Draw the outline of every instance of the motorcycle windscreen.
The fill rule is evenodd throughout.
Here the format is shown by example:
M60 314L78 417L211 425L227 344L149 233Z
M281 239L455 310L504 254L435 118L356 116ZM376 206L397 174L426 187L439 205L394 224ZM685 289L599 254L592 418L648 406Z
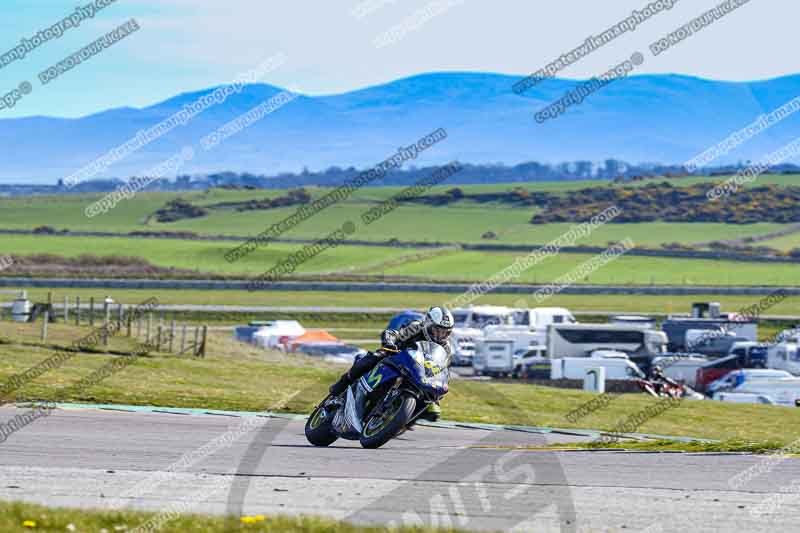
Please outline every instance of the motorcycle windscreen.
M416 348L408 350L409 354L416 362L424 374L422 382L429 387L440 390L446 389L449 378L449 356L445 349L435 343L424 341L426 342L418 342Z

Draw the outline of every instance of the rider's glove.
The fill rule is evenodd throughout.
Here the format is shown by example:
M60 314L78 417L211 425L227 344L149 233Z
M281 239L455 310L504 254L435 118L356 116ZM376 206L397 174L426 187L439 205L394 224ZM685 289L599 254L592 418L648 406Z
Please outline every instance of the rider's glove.
M383 351L390 353L397 352L400 350L394 342L385 342L381 348L380 350Z

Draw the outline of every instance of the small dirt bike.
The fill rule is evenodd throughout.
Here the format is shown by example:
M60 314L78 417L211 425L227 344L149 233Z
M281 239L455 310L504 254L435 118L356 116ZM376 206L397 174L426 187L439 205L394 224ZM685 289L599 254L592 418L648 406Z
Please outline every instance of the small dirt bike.
M358 380L339 396L328 396L312 412L305 426L305 434L309 442L316 446L328 446L339 438L358 440L364 448L378 448L403 431L433 403L443 397L448 391L449 373L449 355L439 344L425 341L416 343L415 347L387 355L376 365L372 371Z

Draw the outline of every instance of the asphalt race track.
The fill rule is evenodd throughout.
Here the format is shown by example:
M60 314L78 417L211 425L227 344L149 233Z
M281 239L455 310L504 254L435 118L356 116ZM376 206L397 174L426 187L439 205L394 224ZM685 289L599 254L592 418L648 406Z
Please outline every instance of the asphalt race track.
M0 500L22 500L54 506L107 507L120 504L141 509L205 513L278 514L314 514L366 524L393 523L450 525L470 529L512 529L538 531L800 531L800 494L783 495L782 505L772 514L751 516L751 510L800 478L800 459L788 458L734 491L727 480L765 458L749 455L598 452L559 452L510 449L515 446L535 447L578 438L565 435L544 435L513 431L419 427L377 450L362 450L357 442L339 441L327 449L309 447L303 435L303 421L259 417L259 426L224 447L211 449L208 444L242 423L243 417L120 412L95 410L58 410L11 435L0 447ZM25 410L0 407L0 420L5 421ZM193 458L174 465L186 453L194 453Z

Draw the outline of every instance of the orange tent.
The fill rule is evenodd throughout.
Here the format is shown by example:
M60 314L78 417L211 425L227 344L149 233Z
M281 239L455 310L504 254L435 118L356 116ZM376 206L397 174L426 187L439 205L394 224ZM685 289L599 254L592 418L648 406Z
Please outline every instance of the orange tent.
M339 339L335 337L326 331L322 330L307 330L304 334L287 340L286 343L287 351L294 351L296 344L317 343L334 343L339 342Z

